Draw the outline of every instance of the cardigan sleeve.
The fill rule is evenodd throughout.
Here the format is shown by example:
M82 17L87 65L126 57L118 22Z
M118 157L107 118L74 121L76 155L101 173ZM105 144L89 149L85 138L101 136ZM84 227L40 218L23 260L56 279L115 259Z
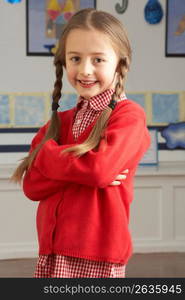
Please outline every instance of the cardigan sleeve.
M34 167L38 169L41 174L53 180L59 180L103 188L110 184L123 169L131 169L136 167L145 152L148 148L150 143L150 136L146 126L144 109L135 104L129 104L121 107L109 121L106 131L107 143L104 138L101 140L98 151L91 150L80 157L75 157L72 153L64 154L60 151L74 145L59 145L52 139L47 141L40 150L34 162Z
M58 180L53 180L45 176L36 168L32 165L29 170L27 170L24 176L23 181L23 191L27 198L34 201L39 201L48 197L58 192L61 188L64 183ZM32 140L29 152L30 154L41 141L45 134L47 126L47 124L40 128L38 132Z

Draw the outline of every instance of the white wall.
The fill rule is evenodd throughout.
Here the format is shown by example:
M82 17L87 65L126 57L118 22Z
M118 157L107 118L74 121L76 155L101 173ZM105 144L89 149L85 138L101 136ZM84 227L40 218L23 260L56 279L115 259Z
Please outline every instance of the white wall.
M143 11L147 1L145 0L130 0L127 10L124 14L117 14L114 8L117 2L122 3L118 0L97 0L97 8L108 11L120 19L126 26L131 42L133 50L133 60L131 70L128 77L127 86L127 91L149 91L153 90L158 91L164 90L169 91L177 91L185 89L184 82L185 75L184 58L175 58L165 57L165 15L160 24L154 25L150 25L145 21ZM52 91L54 78L53 57L30 57L26 56L26 32L25 9L25 0L16 5L7 4L4 0L0 0L0 58L1 73L0 74L0 91L12 92L37 91ZM65 80L64 87L66 91L72 91L72 89ZM165 0L160 0L165 14Z
M110 1L100 0L98 3L98 8L103 10L106 6L107 10L112 13L121 20L127 29L130 39L133 51L133 60L131 69L127 83L127 91L162 91L160 90L172 91L185 90L184 79L185 75L184 58L173 58L165 57L165 19L166 13L165 0L160 0L164 11L164 16L161 22L155 25L151 25L146 22L144 18L144 8L147 2L146 0L130 0L126 11L124 14L120 15L115 12L114 7L117 2L121 3L121 1L115 1L117 0Z
M146 22L144 18L144 8L146 4L146 0L130 0L127 10L124 14L117 14L115 10L115 4L122 1L116 0L109 1L105 0L97 0L97 8L108 11L113 14L124 23L129 35L133 51L133 59L130 71L126 85L126 92L163 91L180 91L185 90L184 83L185 73L184 62L184 58L175 58L165 57L165 0L160 0L164 10L164 16L160 24L155 25L151 25ZM15 5L8 4L7 2L0 0L0 88L0 92L45 92L52 91L55 77L55 72L53 64L53 57L36 56L26 56L26 18L25 1ZM159 151L159 161L166 161L185 160L184 151ZM16 163L21 158L25 156L25 153L1 153L0 158L0 163L5 163L9 164ZM64 75L64 91L69 92L74 91L67 81ZM21 145L21 140L17 142Z

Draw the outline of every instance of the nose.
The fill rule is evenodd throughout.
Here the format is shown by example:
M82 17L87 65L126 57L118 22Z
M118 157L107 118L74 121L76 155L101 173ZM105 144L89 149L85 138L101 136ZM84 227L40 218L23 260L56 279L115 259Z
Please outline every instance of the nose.
M82 61L79 67L79 71L80 75L84 76L85 77L89 75L93 74L93 66L90 60L86 59Z

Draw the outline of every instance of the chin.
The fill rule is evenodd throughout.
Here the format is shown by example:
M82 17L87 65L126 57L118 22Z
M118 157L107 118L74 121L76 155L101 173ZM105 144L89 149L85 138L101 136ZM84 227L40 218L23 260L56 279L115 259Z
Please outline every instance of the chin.
M96 94L95 93L91 94L79 93L81 96L87 99L89 99L95 96Z
M101 92L97 91L84 91L80 89L78 89L78 93L85 98L90 98L95 96Z

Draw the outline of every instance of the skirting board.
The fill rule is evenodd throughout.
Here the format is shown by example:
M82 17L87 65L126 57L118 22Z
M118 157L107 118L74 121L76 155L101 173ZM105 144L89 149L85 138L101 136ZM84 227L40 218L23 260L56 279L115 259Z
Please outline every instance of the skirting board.
M29 242L31 243L8 243L0 244L0 259L7 259L26 258L36 258L38 254L38 249L37 244L33 242L33 243ZM133 240L133 253L153 253L168 252L166 253L173 252L185 252L185 241L167 242L158 242L154 241L149 243L145 241L139 242L140 241L134 242Z
M183 241L165 241L167 242L161 241L163 242L157 241L149 241L151 242L144 241L140 241L134 242L133 240L133 252L136 253L150 253L171 252L185 252L185 241L181 240Z
M30 243L1 243L0 246L0 259L7 259L22 258L26 258L37 257L38 252L38 248L37 244L33 242L28 242Z

